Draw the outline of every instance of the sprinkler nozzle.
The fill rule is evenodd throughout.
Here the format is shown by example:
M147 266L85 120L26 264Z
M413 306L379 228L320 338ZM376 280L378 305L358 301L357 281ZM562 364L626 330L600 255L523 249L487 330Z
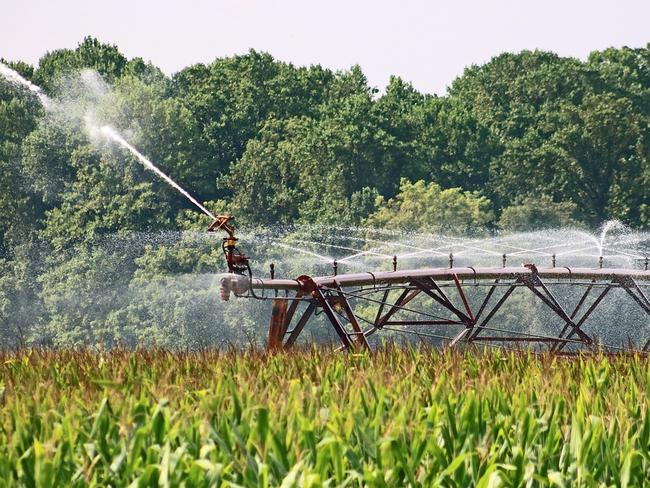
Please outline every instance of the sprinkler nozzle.
M228 301L230 297L231 293L233 293L237 296L243 295L249 290L250 281L246 276L234 274L230 274L221 278L219 291L221 299L224 301Z
M228 268L229 273L245 274L248 271L250 275L249 258L237 249L236 244L238 239L234 235L235 230L231 222L234 217L227 215L217 215L208 228L209 232L223 231L227 233L227 237L223 238L222 247Z

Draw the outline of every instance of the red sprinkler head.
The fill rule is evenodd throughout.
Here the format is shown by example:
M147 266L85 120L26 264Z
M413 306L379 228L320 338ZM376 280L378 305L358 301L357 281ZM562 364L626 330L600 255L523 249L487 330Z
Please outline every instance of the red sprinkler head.
M238 274L250 274L249 258L238 250L236 246L237 239L234 234L235 230L231 222L234 217L227 215L218 215L208 228L208 232L214 232L222 230L229 235L223 238L222 248L225 256L228 268L228 272Z

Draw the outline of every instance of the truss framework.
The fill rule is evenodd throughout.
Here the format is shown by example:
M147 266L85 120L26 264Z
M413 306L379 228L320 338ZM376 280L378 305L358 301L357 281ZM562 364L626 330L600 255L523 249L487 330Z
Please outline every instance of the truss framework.
M384 330L433 339L447 347L463 347L474 344L508 348L531 347L563 354L596 349L614 352L631 349L621 344L606 344L587 325L603 311L614 290L622 290L627 298L638 306L646 323L635 324L638 334L638 351L650 352L650 340L647 329L650 322L650 301L646 292L650 275L647 271L624 270L552 268L543 271L531 266L526 268L504 269L478 269L470 268L404 271L389 273L371 273L315 278L304 276L294 280L257 280L251 283L252 288L266 290L284 290L285 296L274 297L268 340L268 347L273 350L291 348L316 314L322 314L340 341L342 348L350 350L371 349L370 337ZM498 313L506 308L517 313L525 322L530 314L545 310L543 331L512 328L498 324ZM536 299L540 307L530 307L530 301L514 301L515 291L520 289ZM621 323L628 319L618 310L613 316ZM374 307L374 318L369 318L368 311ZM364 307L362 314L357 311L360 304ZM558 292L560 286L566 288L564 293ZM568 299L566 289L572 290Z

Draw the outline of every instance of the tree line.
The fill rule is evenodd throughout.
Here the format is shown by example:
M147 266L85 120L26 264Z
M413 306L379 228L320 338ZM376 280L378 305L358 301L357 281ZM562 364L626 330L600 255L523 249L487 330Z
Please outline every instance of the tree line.
M19 61L6 62L66 107L64 112L88 113L117 127L172 178L206 202L211 211L233 213L242 226L307 223L370 226L456 233L524 230L535 227L594 226L613 217L637 228L650 228L650 48L611 48L591 53L586 62L541 51L500 54L484 65L467 67L442 96L421 93L403 79L393 76L383 93L370 86L359 65L338 73L318 65L302 67L275 60L270 54L255 51L188 67L170 77L140 58L127 59L116 47L88 37L75 48L47 52L35 67ZM112 236L172 229L203 229L206 223L183 197L153 177L117 148L100 147L84 127L83 116L73 120L68 114L46 114L36 101L0 78L0 319L5 342L30 340L45 343L73 343L111 324L156 322L142 310L119 305L123 292L108 293L93 313L74 303L93 298L101 287L127 288L178 272L208 269L206 253L178 243L129 254L115 247L93 245Z

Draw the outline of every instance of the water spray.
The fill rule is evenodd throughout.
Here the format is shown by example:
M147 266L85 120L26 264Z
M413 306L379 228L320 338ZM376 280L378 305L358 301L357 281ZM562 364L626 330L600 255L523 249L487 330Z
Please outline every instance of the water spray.
M607 248L608 262L619 257L645 259L642 269L604 268L604 253L608 232L624 226L611 220L603 225L599 238L585 234L578 244L584 246L585 237L591 246L555 253L572 244L565 239L559 244L531 249L505 244L492 250L488 239L463 241L457 238L453 245L460 248L455 254L442 252L450 245L420 247L395 244L416 250L399 256L407 260L428 255L449 260L449 268L416 267L398 271L397 255L392 256L392 271L363 270L355 273L339 273L338 264L366 256L390 258L392 254L333 245L338 250L353 250L357 254L337 259L273 240L273 245L317 258L321 264L332 263L333 275L313 277L302 275L294 279L278 279L272 264L270 279L253 278L248 256L239 251L231 216L213 214L130 144L113 127L97 125L87 119L89 128L128 151L142 164L182 194L213 221L207 231L227 233L221 245L229 273L220 280L222 300L228 300L231 295L264 299L254 291L272 290L274 294L269 335L269 348L287 348L292 346L313 315L325 315L325 323L333 328L345 349L370 348L369 337L385 328L396 333L420 334L422 327L442 327L452 332L430 335L449 347L473 344L507 348L521 344L534 344L561 353L604 348L608 353L626 348L602 342L584 324L605 299L612 296L611 289L621 289L650 316L650 302L646 291L650 285L647 256L620 251L617 255ZM502 325L493 325L490 321L516 290L527 290L560 319L562 330L555 330L550 322L544 332L515 330ZM595 249L600 262L598 267L556 267L556 257ZM45 108L51 109L55 103L36 86L5 65L0 64L0 75L33 93ZM517 257L527 252L552 258L552 267L538 267L532 262L519 267L508 267L506 251ZM473 253L476 258L502 259L502 267L458 266L453 259ZM562 304L563 296L555 291L567 285L583 294L576 305ZM522 315L538 312L528 301L510 300L508 312L521 311ZM472 290L483 288L487 292L479 305L475 296L466 296L467 283L472 283ZM369 305L378 306L374 319L369 319ZM360 302L364 304L363 312L357 314L353 307ZM649 339L638 353L650 352ZM619 239L610 245L622 245Z
M106 137L126 149L146 168L152 171L183 195L205 214L214 220L216 217L185 190L167 175L157 167L148 159L137 150L120 135L114 128L105 125L100 128L100 132Z
M51 109L53 105L51 99L44 93L42 89L23 77L16 71L8 67L8 66L0 62L0 75L13 84L24 88L30 91L34 95L35 95L43 107L47 109Z

